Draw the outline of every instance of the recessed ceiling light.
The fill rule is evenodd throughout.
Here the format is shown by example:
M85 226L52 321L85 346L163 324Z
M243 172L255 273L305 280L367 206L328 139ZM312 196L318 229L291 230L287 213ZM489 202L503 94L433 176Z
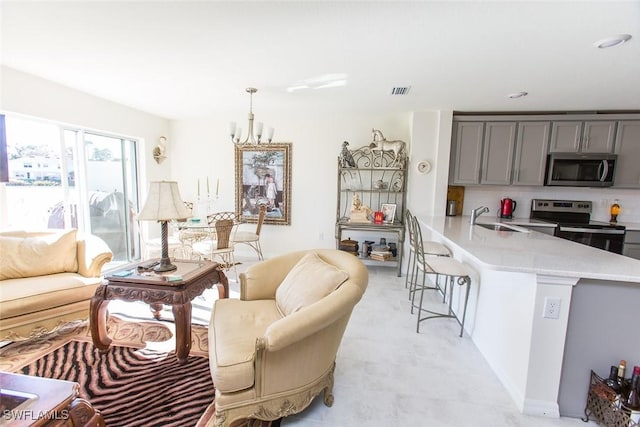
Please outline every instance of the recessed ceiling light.
M601 49L613 47L624 43L631 39L632 36L628 34L621 34L602 39L594 43L594 46Z
M508 95L509 98L514 99L520 98L524 97L528 95L528 92L524 91L519 92L513 93L512 93Z

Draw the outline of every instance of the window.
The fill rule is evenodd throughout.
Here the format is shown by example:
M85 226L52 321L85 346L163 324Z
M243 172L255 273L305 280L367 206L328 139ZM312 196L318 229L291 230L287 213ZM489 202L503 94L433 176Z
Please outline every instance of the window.
M40 121L11 115L1 116L6 126L6 155L8 159L8 183L6 187L7 225L14 229L63 228L74 228L97 235L107 243L114 254L113 262L127 262L140 259L140 243L134 215L139 209L137 157L138 141L131 138L94 132L86 129L68 127L57 123Z

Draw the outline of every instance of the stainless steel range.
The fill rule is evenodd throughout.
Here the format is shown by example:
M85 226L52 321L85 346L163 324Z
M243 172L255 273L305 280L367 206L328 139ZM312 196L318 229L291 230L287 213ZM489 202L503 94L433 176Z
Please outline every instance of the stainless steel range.
M529 218L557 224L555 236L612 252L622 254L626 227L611 223L591 220L592 202L586 201L533 199Z

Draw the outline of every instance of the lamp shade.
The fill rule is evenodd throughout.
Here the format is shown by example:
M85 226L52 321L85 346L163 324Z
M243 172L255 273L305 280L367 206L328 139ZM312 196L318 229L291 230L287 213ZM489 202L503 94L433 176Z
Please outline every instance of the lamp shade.
M191 215L185 206L179 192L178 183L174 181L154 181L149 184L147 199L141 211L138 215L138 220L148 220L167 221L175 219L185 219L191 217Z

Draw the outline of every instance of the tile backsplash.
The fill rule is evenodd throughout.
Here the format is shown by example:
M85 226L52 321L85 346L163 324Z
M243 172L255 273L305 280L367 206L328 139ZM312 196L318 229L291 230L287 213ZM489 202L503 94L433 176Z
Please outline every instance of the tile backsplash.
M591 216L592 220L609 221L609 209L613 201L617 199L621 209L618 221L640 223L640 190L629 189L564 187L529 187L507 186L475 186L465 188L464 199L463 215L470 215L472 208L480 206L486 206L491 210L487 215L499 216L500 200L507 197L513 199L517 202L517 207L513 214L515 218L528 218L530 213L531 199L587 200L593 202L593 210Z

